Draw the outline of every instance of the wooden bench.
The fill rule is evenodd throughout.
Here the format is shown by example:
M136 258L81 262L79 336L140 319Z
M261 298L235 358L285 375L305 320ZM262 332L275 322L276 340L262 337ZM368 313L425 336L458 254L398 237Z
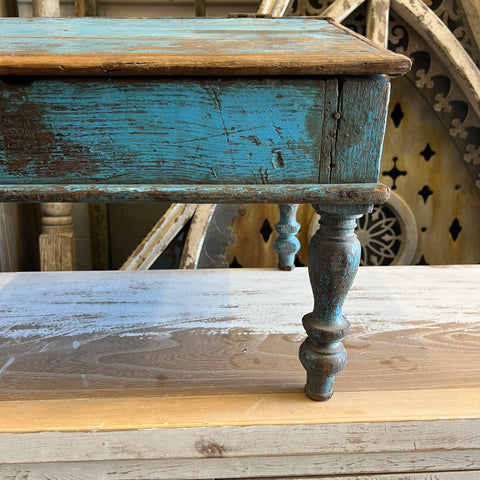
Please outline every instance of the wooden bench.
M116 479L305 478L399 480L473 480L480 479L480 266L445 267L362 267L344 308L353 325L345 341L351 360L336 381L336 393L328 403L313 403L303 396L304 373L296 358L304 334L296 313L311 307L307 269L301 267L290 273L273 270L242 270L141 272L15 273L0 275L0 479ZM180 287L184 293L180 300L174 294Z
M333 393L333 380L346 363L346 353L341 341L350 327L342 314L342 305L359 265L360 245L354 233L357 218L388 198L388 188L378 183L379 164L385 126L390 83L384 75L401 75L410 69L411 60L378 47L329 19L311 18L266 19L258 18L205 19L82 19L0 19L0 201L182 202L207 203L312 203L321 215L320 230L311 240L309 265L315 301L313 311L302 318L308 337L300 349L300 359L307 372L306 393L315 400L327 400ZM285 220L279 249L285 258L294 253L296 225Z

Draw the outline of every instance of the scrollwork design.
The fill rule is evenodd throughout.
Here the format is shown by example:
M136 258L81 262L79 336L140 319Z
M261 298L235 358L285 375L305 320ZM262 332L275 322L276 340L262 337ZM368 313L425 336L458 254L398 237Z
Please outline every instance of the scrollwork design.
M402 243L402 234L400 222L387 204L376 208L372 214L364 216L357 221L357 227L356 232L361 244L361 265L389 265L393 263L397 257Z

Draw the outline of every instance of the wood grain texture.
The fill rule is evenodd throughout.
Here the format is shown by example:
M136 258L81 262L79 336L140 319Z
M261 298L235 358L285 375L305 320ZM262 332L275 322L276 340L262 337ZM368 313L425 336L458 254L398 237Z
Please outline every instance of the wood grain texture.
M375 81L364 79L339 79L339 91L337 111L339 113L334 135L335 139L331 165L329 183L338 183L341 178L341 183L346 181L351 182L377 181L379 173L382 148L386 125L387 112L390 90L390 83L383 77L375 77Z
M323 185L313 184L241 185L230 184L210 185L181 185L99 184L61 185L57 184L17 185L0 185L0 201L21 202L69 201L84 202L110 202L147 203L176 201L184 203L206 203L210 202L221 203L233 203L246 202L263 204L286 203L340 204L344 205L361 204L382 204L389 198L390 189L381 184L360 184Z
M19 465L0 465L0 472L6 480L50 478L57 480L70 480L81 475L83 480L95 480L106 478L116 480L196 480L218 478L248 478L255 480L259 477L284 478L285 472L294 472L295 477L287 477L297 480L299 475L304 475L313 480L318 478L329 480L340 472L351 473L354 480L376 480L383 477L371 472L380 471L399 472L386 479L405 480L473 480L478 478L478 470L473 466L478 464L478 450L464 450L466 451L424 452L410 454L400 453L378 454L356 454L351 457L342 454L334 455L303 456L299 455L283 457L217 458L158 460L148 460L63 463L34 463ZM423 472L418 478L405 472L413 466L417 469L432 470L428 473ZM459 469L465 469L466 475L455 477ZM452 469L453 465L457 468L448 476L444 469ZM365 475L357 476L355 472L365 472Z
M115 183L119 184L248 183L264 184L280 182L299 183L316 183L318 176L319 140L324 109L323 81L315 79L137 79L93 80L44 79L25 84L18 81L0 83L0 110L2 117L0 128L0 183Z
M138 270L148 270L183 228L190 220L197 209L197 204L172 204L161 218L154 226L147 235L121 267L121 270L127 271Z
M337 392L328 403L315 404L303 395L304 374L295 355L303 335L298 316L312 306L305 267L288 273L275 270L227 270L143 272L13 273L0 275L0 476L6 479L69 478L109 478L119 480L285 477L349 475L357 480L390 480L402 475L409 480L475 479L480 467L479 294L480 266L361 268L344 310L354 326L346 342L351 361L336 382ZM471 474L451 477L459 471ZM189 292L179 298L178 291Z
M277 75L304 74L327 75L403 74L410 69L410 60L376 46L328 20L315 18L263 19L240 18L235 19L69 19L47 20L3 19L0 37L0 75L90 75L123 75L127 74L158 75Z
M398 474L383 474L344 476L328 476L328 480L411 480L476 480L480 478L480 471L457 471L453 472L407 473L402 473L400 478ZM295 480L319 480L327 478L325 477L312 476L314 477L295 477ZM287 477L279 477L274 480L288 480ZM258 478L257 480L268 480L265 478Z
M238 394L302 394L305 373L296 359L298 348L304 337L300 316L311 310L313 302L306 268L299 268L289 273L267 270L152 272L101 272L5 274L1 276L0 395L2 400L48 399L167 395ZM479 387L480 341L478 267L397 267L389 269L360 268L356 281L344 306L344 313L353 326L345 341L350 361L336 381L336 395L353 392L397 391L449 389L469 389ZM432 403L442 398L433 393ZM444 397L447 408L451 397ZM185 292L179 302L178 292Z

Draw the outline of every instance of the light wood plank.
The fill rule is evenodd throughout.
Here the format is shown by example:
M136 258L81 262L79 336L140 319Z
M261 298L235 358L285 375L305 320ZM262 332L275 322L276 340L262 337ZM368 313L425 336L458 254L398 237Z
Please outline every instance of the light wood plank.
M442 472L438 469L469 468L478 463L478 450L458 452L423 452L408 457L403 454L359 454L351 458L341 455L299 456L281 457L254 457L243 460L224 458L205 458L201 460L159 460L63 463L50 464L43 463L16 465L0 465L0 473L3 480L15 480L22 478L33 480L46 478L58 480L68 480L79 478L79 474L83 480L95 480L107 478L111 480L193 480L219 478L249 478L267 475L270 479L273 475L284 476L286 471L305 472L289 478L293 480L304 480L303 475L308 475L309 480L323 479L338 480L338 472L349 472L355 476L351 477L340 476L341 480L427 480L478 480L479 470ZM376 470L400 472L385 477L381 475L355 475L355 471L372 472ZM429 473L419 473L417 477L404 471L414 465L417 470L435 469Z
M289 274L272 270L259 270L179 272L101 272L4 274L0 276L0 400L47 399L168 395L250 394L279 395L301 393L305 375L297 359L298 346L305 336L301 323L301 316L312 309L312 299L306 268L299 268ZM441 267L362 268L345 306L345 313L353 325L345 341L350 361L336 382L336 393L479 388L480 382L479 266Z
M148 270L192 217L197 209L197 204L172 204L162 217L155 225L127 260L126 260L120 269L126 271L141 270Z
M310 431L321 421L323 429L330 431L341 431L344 424L371 423L370 430L386 431L383 422L402 422L470 419L480 426L480 388L452 389L361 392L336 392L333 399L320 409L301 393L283 394L212 395L140 397L8 401L2 402L2 411L0 415L0 433L21 433L51 431L84 431L193 428L230 426L243 427L258 425L300 426L301 430ZM459 436L465 448L476 448L480 442L472 427L473 423L469 420ZM272 433L281 432L284 428L273 428ZM449 445L454 448L453 437L448 439ZM365 445L361 448L366 451L373 446ZM311 447L318 452L319 446L315 444ZM325 440L324 445L328 448L330 440ZM312 428L303 427L310 424Z
M0 477L8 479L21 475L31 479L42 478L95 478L127 479L238 478L291 475L302 476L352 475L389 480L400 472L413 472L409 480L430 480L427 474L441 472L440 480L451 480L450 472L467 471L472 480L480 469L479 306L479 266L413 267L361 268L346 309L354 325L349 351L354 358L340 377L337 390L331 401L319 404L306 399L302 391L303 373L295 357L302 331L298 316L311 305L306 268L287 273L274 270L131 272L26 273L0 275L0 389ZM174 291L189 292L177 301ZM169 351L158 356L157 349ZM29 299L22 294L28 287Z

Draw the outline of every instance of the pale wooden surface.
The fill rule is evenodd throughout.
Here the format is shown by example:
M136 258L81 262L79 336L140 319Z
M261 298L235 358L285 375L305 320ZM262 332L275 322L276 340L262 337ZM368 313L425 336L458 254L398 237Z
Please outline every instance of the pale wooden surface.
M169 208L151 230L121 267L121 270L129 271L136 270L148 270L192 217L197 209L197 204L172 204Z
M80 478L138 479L227 478L351 475L351 479L393 479L400 472L409 480L477 479L480 468L480 323L479 266L362 268L344 310L353 325L345 343L351 360L337 380L334 398L320 405L303 396L304 372L297 359L297 350L303 335L300 317L312 307L307 271L248 270L44 273L1 274L0 279L0 478ZM469 471L457 478L452 471Z
M306 268L300 268L290 274L273 270L251 270L135 272L17 273L0 275L1 300L0 399L57 398L106 395L126 396L166 394L244 393L299 393L303 386L303 372L297 361L297 349L304 336L301 317L311 309L313 303ZM350 362L336 382L336 392L380 391L479 387L480 351L478 347L480 327L479 266L429 267L362 268L345 305L345 312L353 327L345 340ZM12 357L14 362L3 369Z

